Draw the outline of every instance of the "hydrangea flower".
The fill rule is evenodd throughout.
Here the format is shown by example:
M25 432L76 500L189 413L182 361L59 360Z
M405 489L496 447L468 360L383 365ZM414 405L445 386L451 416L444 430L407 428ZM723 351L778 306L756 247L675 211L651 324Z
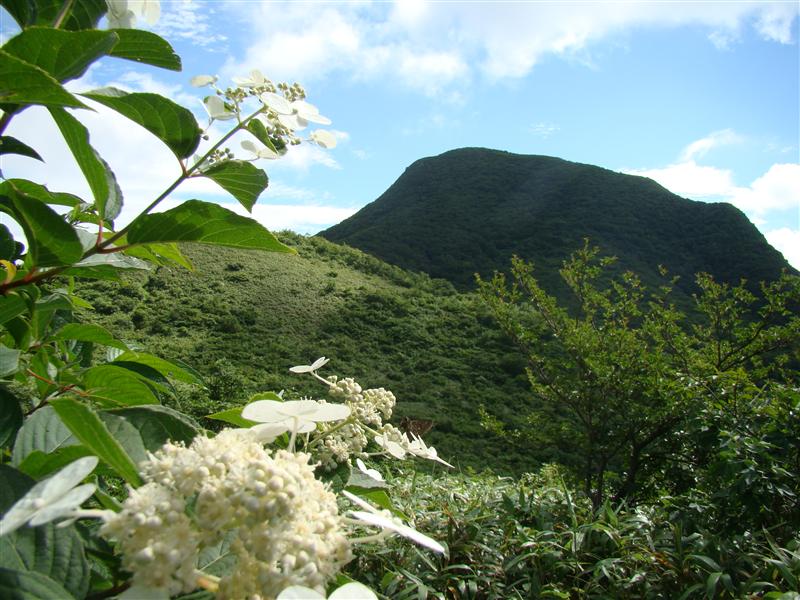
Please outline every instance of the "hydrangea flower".
M211 119L220 120L228 120L236 118L237 114L227 108L224 101L218 96L208 96L203 101L204 108L205 108Z
M259 400L246 405L241 413L243 418L260 423L269 423L286 425L286 429L298 433L306 433L315 430L317 422L340 421L350 416L351 411L349 407L339 404L332 404L310 400L305 400L281 402L270 400Z
M271 149L265 146L258 146L248 139L241 142L241 147L247 151L252 153L257 158L267 159L271 160L278 159L280 156Z
M137 18L143 18L148 24L153 25L160 19L160 0L106 0L108 9L107 16L109 28L134 28Z
M215 84L218 79L217 76L205 75L199 75L192 78L190 82L193 87L202 87Z
M80 485L81 481L92 472L99 462L96 456L87 456L74 461L49 478L37 483L9 509L0 522L0 536L11 533L26 523L35 527L58 519L75 515L80 505L94 493L95 485L91 483Z
M377 600L377 597L373 591L359 582L351 582L338 588L327 597L328 600ZM275 600L326 600L326 596L304 586L292 586L282 591Z
M329 362L329 360L323 356L319 358L310 365L304 365L294 366L289 369L291 373L292 372L298 374L309 373L313 373L320 368Z
M259 87L267 85L271 83L258 69L254 69L250 71L250 77L232 77L233 82L237 84L237 86L244 87Z
M365 464L361 458L356 458L356 464L357 468L363 473L369 477L377 481L384 481L382 474L377 470L368 468Z
M356 523L360 522L381 527L385 535L391 532L396 533L436 552L444 554L446 550L442 545L431 538L419 532L415 529L405 524L398 518L392 515L390 511L377 509L359 497L343 489L342 493L351 501L365 510L359 511L348 511L348 513L357 519ZM362 541L375 541L379 538L362 538Z
M310 133L310 139L322 148L331 149L337 146L337 142L335 136L328 131L324 130L316 130Z

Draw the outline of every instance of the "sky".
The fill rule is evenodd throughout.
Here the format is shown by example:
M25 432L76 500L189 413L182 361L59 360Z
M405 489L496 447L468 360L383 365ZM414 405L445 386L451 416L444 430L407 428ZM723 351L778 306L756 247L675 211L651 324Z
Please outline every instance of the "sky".
M649 177L681 197L710 202L726 201L740 208L792 265L800 269L800 10L799 2L618 2L440 1L348 2L228 0L161 1L161 17L155 25L138 24L167 38L183 60L183 72L175 73L112 58L102 60L68 88L79 92L108 85L127 90L160 93L192 109L203 128L209 123L201 101L208 89L193 88L188 81L197 74L217 75L222 87L257 68L273 81L301 82L313 104L333 122L328 129L338 138L337 148L329 150L304 142L279 160L258 162L269 174L270 184L251 214L271 230L289 229L310 235L341 221L381 195L413 161L460 147L478 146L525 154L547 155ZM96 111L76 114L90 130L92 143L112 166L125 195L126 209L117 222L122 225L168 186L180 172L174 157L159 141L118 115L95 105ZM29 158L3 156L3 176L31 178L55 190L89 195L88 188L46 113L33 107L14 118L7 132L39 150L48 168ZM214 201L243 213L234 200L209 180L192 180L183 184L162 208L190 198ZM0 8L0 32L3 42L16 32L12 20ZM219 121L208 131L212 138L227 131ZM247 158L237 139L230 146L237 158Z

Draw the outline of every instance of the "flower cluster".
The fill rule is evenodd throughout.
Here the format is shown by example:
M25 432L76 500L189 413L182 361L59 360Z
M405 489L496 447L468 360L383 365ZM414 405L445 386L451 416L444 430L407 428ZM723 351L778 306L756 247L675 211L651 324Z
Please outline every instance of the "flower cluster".
M216 92L202 101L211 122L215 121L238 120L241 128L246 128L257 140L242 140L241 147L251 155L250 160L267 159L276 159L285 153L288 146L302 143L296 132L304 130L310 123L329 125L331 120L320 114L318 108L304 100L307 92L298 84L274 83L257 70L253 70L248 78L233 77L234 87L223 89L217 86L217 77L208 75L195 76L190 82L196 87L210 87ZM334 148L338 140L331 132L317 129L311 132L307 140L324 148ZM243 117L243 103L252 98L260 102L260 108L251 116ZM214 163L232 159L233 153L225 147L209 159L208 167Z
M301 585L323 592L326 584L350 558L350 544L345 536L335 497L315 476L308 454L278 450L272 453L264 448L256 431L229 428L213 438L199 437L188 447L169 443L142 464L142 474L147 483L130 494L121 511L108 517L100 533L119 541L124 567L132 572L134 584L142 587L164 589L171 594L189 592L198 586L199 574L195 568L198 553L226 539L237 562L235 570L218 582L218 598L275 598L286 586Z

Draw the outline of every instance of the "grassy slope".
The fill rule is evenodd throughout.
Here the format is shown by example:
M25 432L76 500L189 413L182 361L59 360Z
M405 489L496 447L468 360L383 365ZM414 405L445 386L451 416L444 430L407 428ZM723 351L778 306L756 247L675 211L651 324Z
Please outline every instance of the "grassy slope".
M332 359L324 373L353 377L365 387L387 387L398 397L397 415L431 419L437 423L426 438L439 449L441 455L454 464L479 468L489 466L502 472L518 472L554 457L544 453L535 455L504 445L480 427L477 409L481 403L498 416L512 422L531 402L523 365L474 295L456 293L449 284L402 271L353 249L338 246L323 239L284 234L284 240L298 248L298 255L256 253L187 245L183 250L198 268L193 272L171 267L128 276L123 287L97 282L83 286L81 294L96 306L91 317L123 337L167 358L186 361L224 391L222 401L200 397L189 403L203 415L231 403L241 403L254 391L286 389L290 396L322 392L318 384L287 372L290 365L306 364L324 354ZM120 290L109 299L104 295Z

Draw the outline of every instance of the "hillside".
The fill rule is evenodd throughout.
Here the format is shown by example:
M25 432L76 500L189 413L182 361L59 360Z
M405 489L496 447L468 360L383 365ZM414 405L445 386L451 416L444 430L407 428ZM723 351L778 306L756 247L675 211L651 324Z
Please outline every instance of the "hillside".
M80 295L95 306L85 317L106 326L120 336L166 358L182 360L200 372L208 382L208 391L179 389L178 407L199 417L244 402L250 393L286 389L291 397L321 393L321 387L309 378L291 374L287 368L327 355L332 361L321 373L353 377L365 387L386 387L398 397L396 424L402 416L433 420L436 424L426 438L453 464L478 468L491 467L504 473L517 472L554 458L547 449L535 456L526 455L481 429L477 408L481 403L504 421L517 424L532 405L523 363L475 295L456 293L450 284L400 270L354 249L338 246L322 239L283 233L280 239L298 249L298 255L239 251L195 245L181 248L198 269L164 268L128 274L122 286L103 282L81 283Z
M617 173L599 167L543 156L521 155L479 148L464 148L414 162L383 195L348 219L320 234L329 240L355 247L403 268L447 279L463 290L474 286L474 272L486 276L497 270L507 271L513 253L535 263L538 276L547 290L564 297L557 271L565 257L588 238L606 255L618 256L617 270L633 270L649 285L657 285L659 264L680 277L677 300L693 291L694 273L704 270L719 280L739 283L740 277L752 282L775 279L788 264L738 209L729 204L697 202L678 197L650 179Z

